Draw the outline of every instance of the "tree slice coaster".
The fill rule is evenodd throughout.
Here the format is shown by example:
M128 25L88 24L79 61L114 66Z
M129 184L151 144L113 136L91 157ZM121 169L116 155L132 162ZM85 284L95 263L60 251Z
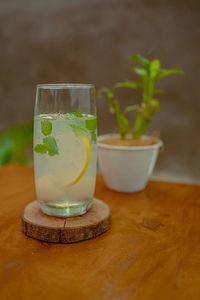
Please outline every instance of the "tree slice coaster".
M109 229L111 225L111 215L109 206L101 200L94 199L92 206L87 213L81 216L62 218L57 217L49 216L43 213L40 209L36 201L31 202L27 205L25 207L22 214L22 220L24 234L28 236L42 241L58 243L71 243L89 239L97 236L101 234Z

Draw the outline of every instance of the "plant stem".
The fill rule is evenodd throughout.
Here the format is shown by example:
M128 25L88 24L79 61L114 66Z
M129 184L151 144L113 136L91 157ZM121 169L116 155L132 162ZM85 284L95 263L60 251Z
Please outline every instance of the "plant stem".
M112 103L117 124L118 130L121 136L121 140L125 140L126 138L126 134L129 132L130 128L129 122L125 115L125 114L120 111L119 103L115 100L114 99Z
M143 81L143 85L142 104L136 114L134 127L133 132L133 136L132 134L133 139L139 139L146 131L149 125L154 114L154 110L152 108L151 101L153 96L154 90L154 81L151 79L149 71L147 76Z
M144 116L145 115L141 112L139 110L136 114L135 122L135 126L134 126L132 138L135 140L135 139L139 139L145 132L150 123L151 120Z

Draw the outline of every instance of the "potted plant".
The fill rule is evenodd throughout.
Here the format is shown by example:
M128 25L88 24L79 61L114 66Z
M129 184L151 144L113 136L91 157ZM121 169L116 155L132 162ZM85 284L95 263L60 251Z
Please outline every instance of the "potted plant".
M162 145L162 141L152 136L145 135L146 131L154 116L155 112L160 109L160 100L154 95L164 93L164 91L156 88L157 81L165 77L174 74L184 74L181 70L176 68L172 69L164 69L160 67L160 61L156 59L151 61L138 55L129 58L129 59L142 65L131 69L142 78L138 81L126 81L114 84L111 89L103 88L99 90L97 96L101 97L103 92L107 97L110 111L115 117L119 134L108 134L99 136L98 143L99 165L106 183L108 187L114 190L122 192L136 192L144 189L148 180L152 173L155 165L159 150ZM140 104L128 106L123 111L115 97L115 90L122 87L135 89L140 88L142 91L142 100ZM132 131L127 115L130 111L135 110L135 118ZM130 135L130 129L132 132Z

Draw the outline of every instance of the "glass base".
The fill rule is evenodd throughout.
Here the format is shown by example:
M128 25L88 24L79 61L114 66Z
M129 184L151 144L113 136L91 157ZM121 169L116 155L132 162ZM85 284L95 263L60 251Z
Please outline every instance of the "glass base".
M93 200L87 202L83 204L84 203L78 204L74 204L66 205L66 202L65 204L45 203L41 201L38 200L38 203L41 210L46 214L51 216L60 217L70 217L79 216L84 214L88 211L92 204Z

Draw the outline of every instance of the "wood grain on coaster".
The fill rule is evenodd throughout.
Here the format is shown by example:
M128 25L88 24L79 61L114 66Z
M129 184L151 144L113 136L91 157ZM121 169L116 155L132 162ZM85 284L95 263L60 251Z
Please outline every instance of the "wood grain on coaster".
M87 213L81 216L62 218L57 217L49 216L43 213L40 209L36 201L29 203L24 209L22 215L23 230L26 235L33 238L44 241L48 242L63 243L71 243L92 238L97 236L108 230L110 227L110 209L108 205L102 201L97 199L94 199L93 205Z

